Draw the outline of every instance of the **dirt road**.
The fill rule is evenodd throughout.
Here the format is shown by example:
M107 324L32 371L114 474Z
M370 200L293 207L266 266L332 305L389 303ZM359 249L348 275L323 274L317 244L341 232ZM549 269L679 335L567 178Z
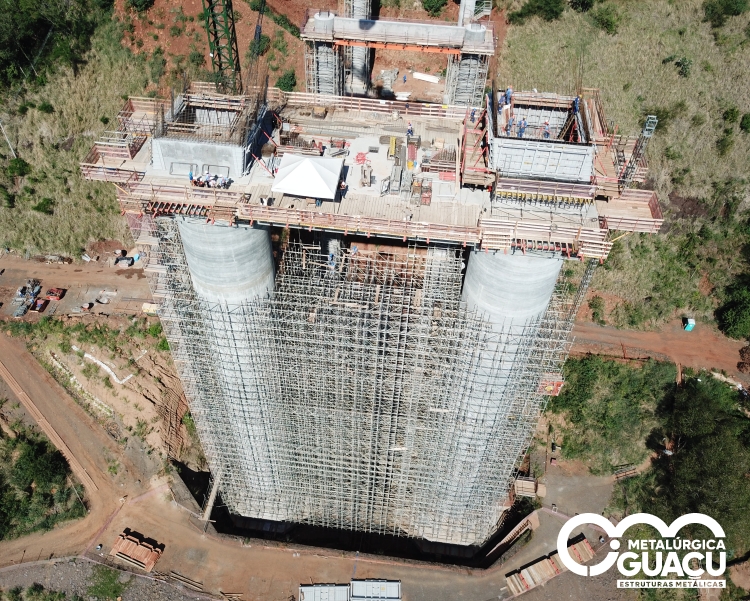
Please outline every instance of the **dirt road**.
M95 487L86 487L86 496L91 512L82 520L47 533L37 533L15 540L0 543L0 566L18 562L23 555L27 560L48 557L53 553L57 556L78 554L89 545L97 531L121 505L119 499L125 495L136 495L141 488L133 484L139 477L130 478L130 474L137 474L133 465L124 457L115 443L95 421L79 407L26 350L19 342L0 334L0 355L4 366L11 375L16 385L25 392L34 407L53 428L59 438L75 458L77 463L94 483ZM119 477L115 478L107 472L109 457L118 459L124 467Z
M665 325L660 331L650 332L618 329L581 321L576 322L573 332L575 340L572 352L577 353L593 352L622 357L639 358L652 357L658 359L668 359L683 366L698 369L708 369L725 370L728 375L746 384L750 384L748 375L738 373L739 351L746 343L727 338L709 325L698 324L693 332L685 332L679 319Z
M0 259L0 301L0 315L11 316L15 308L10 302L16 290L30 278L39 279L43 288L43 292L52 287L60 287L68 291L61 301L52 301L45 311L46 315L54 311L56 315L76 312L82 303L95 301L102 290L116 293L106 305L95 305L92 312L108 314L117 313L140 313L144 302L151 302L151 296L147 281L142 269L114 267L110 262L105 261L77 264L46 264L31 260L25 260L14 255L2 255ZM36 314L28 314L24 319L37 319Z

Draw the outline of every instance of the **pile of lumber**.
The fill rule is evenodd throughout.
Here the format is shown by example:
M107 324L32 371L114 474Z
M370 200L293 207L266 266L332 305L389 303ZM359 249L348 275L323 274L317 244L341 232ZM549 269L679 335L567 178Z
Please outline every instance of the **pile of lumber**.
M506 575L506 580L509 591L515 596L519 595L540 585L567 570L559 558L557 552L553 552L520 570ZM569 552L576 562L583 564L593 558L594 552L586 538L570 546Z

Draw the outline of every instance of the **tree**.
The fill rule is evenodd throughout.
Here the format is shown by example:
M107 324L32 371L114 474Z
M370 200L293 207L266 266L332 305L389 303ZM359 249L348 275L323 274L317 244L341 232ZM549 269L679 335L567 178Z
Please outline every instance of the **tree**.
M571 0L570 3L571 8L578 12L586 12L591 9L594 5L594 0Z
M447 0L422 0L422 5L424 9L432 16L438 16L447 3Z
M521 25L529 18L536 15L547 21L552 21L558 19L564 12L566 5L565 0L528 0L519 10L511 12L508 16L510 24Z
M721 307L717 311L717 318L720 329L728 336L732 338L739 339L750 337L750 289L739 284L730 294L728 301Z
M295 70L291 69L284 72L278 79L275 86L284 91L289 92L293 91L296 85L296 79Z
M739 398L736 389L703 373L687 380L673 395L667 397L661 411L664 427L653 439L665 438L671 441L673 455L663 455L655 464L658 482L643 506L652 506L651 512L670 522L680 516L692 512L704 513L718 520L725 528L736 555L745 553L750 545L750 488L747 484L747 475L750 471L750 421L739 410Z
M270 37L264 34L261 34L259 39L255 40L255 39L251 42L248 50L248 59L255 59L266 54L270 47L271 42Z

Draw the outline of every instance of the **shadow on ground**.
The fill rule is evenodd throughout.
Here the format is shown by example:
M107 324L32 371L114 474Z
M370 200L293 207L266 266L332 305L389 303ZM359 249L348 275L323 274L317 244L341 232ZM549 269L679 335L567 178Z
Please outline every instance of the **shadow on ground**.
M493 565L502 555L504 560L517 551L517 547L499 548L498 543L526 516L535 509L526 498L514 506L500 530L481 547L450 545L398 536L359 532L299 524L261 520L231 514L219 494L210 517L218 533L249 539L266 540L404 559L463 566L484 569ZM183 464L175 463L181 478L200 507L204 507L209 494L209 473L193 471ZM519 545L523 545L529 539L521 537Z

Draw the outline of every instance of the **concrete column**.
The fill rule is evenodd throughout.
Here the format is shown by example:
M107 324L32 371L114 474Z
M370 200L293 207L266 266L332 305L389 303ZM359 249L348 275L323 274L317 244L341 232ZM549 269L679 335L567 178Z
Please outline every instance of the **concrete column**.
M207 224L202 220L181 219L178 224L185 254L195 289L199 296L208 301L237 305L272 293L274 284L273 262L270 235L268 229L241 228Z
M265 333L267 325L264 306L253 303L272 295L274 287L274 271L270 235L267 229L210 225L201 220L178 218L177 223L188 268L196 296L203 302L199 305L205 330L205 339L192 341L197 345L206 345L212 350L205 360L209 362L213 380L204 394L201 430L213 438L213 444L219 448L231 437L232 447L222 459L223 465L211 466L216 473L222 470L222 500L236 513L261 519L283 520L291 518L282 500L282 492L275 476L276 469L273 444L269 444L266 424L275 420L263 368L263 361L267 355ZM194 369L207 369L196 365Z
M466 273L462 295L462 300L466 302L469 309L475 309L486 314L496 330L503 323L510 325L519 324L540 317L546 309L562 265L562 259L542 258L516 254L512 255L493 253L476 252L471 255Z
M454 408L456 422L464 427L456 429L449 458L437 476L430 495L434 502L434 522L425 524L419 535L429 540L445 542L464 541L472 534L478 543L495 525L503 513L502 499L497 499L496 507L467 510L467 500L477 496L485 479L490 478L497 482L509 482L526 432L518 432L516 424L519 406L525 399L517 399L518 376L528 360L528 350L534 342L540 319L546 312L563 260L497 253L474 252L470 255L461 296L468 308L482 314L492 328L492 334L483 342L475 361L480 362L470 382L465 383L465 394ZM498 454L496 440L502 440L503 453Z

